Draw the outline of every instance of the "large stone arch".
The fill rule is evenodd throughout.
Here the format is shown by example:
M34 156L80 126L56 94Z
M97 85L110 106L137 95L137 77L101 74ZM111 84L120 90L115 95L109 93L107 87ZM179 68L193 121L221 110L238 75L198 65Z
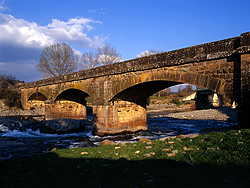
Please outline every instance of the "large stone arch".
M148 97L161 90L181 83L177 82L161 80L158 80L156 81L149 81L140 83L132 86L116 94L110 101L110 102L122 100L123 101L128 101L144 107L146 107L146 102L145 102Z
M114 100L120 97L124 98L123 92L127 94L130 90L133 93L138 90L145 97L151 93L159 91L164 88L169 87L182 83L186 83L198 86L216 92L225 97L232 99L232 84L228 83L224 80L216 78L212 78L212 77L208 75L204 75L196 74L188 72L180 71L172 71L166 70L163 68L158 69L145 71L135 74L129 73L126 78L122 77L117 80L117 84L113 86L112 91L112 95L107 99L110 101ZM152 91L145 92L145 90L141 89L142 86L148 87L148 89ZM135 95L131 94L135 97L136 99Z

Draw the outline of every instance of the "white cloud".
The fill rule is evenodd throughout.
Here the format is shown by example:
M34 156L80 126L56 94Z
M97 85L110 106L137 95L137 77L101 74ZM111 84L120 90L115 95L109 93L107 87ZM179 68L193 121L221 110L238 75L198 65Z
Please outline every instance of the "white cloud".
M0 41L1 47L18 46L18 47L31 48L37 48L41 49L47 45L53 44L54 40L51 36L48 35L44 32L45 28L41 26L38 26L36 23L32 22L28 22L22 19L17 19L10 15L6 14L1 14L0 12Z
M66 22L55 19L53 19L51 24L48 24L48 26L44 32L45 33L50 36L54 38L58 41L65 41L69 43L73 43L77 45L81 48L87 47L88 48L97 48L101 46L103 41L103 39L98 36L94 36L92 40L90 37L88 37L86 32L89 32L95 28L89 24L94 24L96 23L101 24L101 22L95 21L91 19L85 18L73 18L71 19L70 19Z
M0 11L2 11L9 10L9 9L5 4L5 0L2 0L0 3Z
M58 43L65 42L70 44L72 43L76 44L79 48L97 48L101 46L104 39L106 38L101 38L98 36L94 36L92 40L86 33L94 29L90 24L101 24L101 22L95 21L91 19L85 18L73 18L68 20L67 22L54 19L46 26L40 26L33 22L28 22L22 19L17 19L10 15L0 13L0 33L1 31L0 40L1 44L6 42L17 45L29 47L42 48L46 46L54 43Z
M33 69L32 73L36 71L34 67L38 63L39 57L44 47L56 43L60 43L64 42L75 46L79 48L94 48L102 47L103 43L108 37L96 36L90 37L88 34L94 29L93 24L101 24L101 22L86 18L72 18L67 21L62 21L57 19L53 19L52 22L45 26L41 26L34 22L29 22L25 20L16 18L11 15L5 14L0 13L0 59L1 67L0 74L7 72L11 72L11 65L16 64L20 65L25 62L29 62L29 70ZM21 68L18 72L25 72L26 75L30 73L22 70L22 66L18 66ZM82 54L79 50L75 50L78 54ZM0 8L4 3L4 1L1 1ZM27 68L27 65L23 66Z

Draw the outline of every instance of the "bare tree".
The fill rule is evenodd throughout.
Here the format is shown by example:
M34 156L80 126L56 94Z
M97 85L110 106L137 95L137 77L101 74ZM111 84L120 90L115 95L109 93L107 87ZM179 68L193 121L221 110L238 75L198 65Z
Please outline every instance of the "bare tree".
M59 76L67 74L76 71L78 67L78 55L76 55L73 51L73 50L69 45L65 43L59 44L58 43L50 46L46 46L42 52L39 63L36 67L37 70L41 73L44 78Z
M83 53L82 57L81 58L81 68L84 69L89 69L94 68L101 65L105 65L112 64L118 62L119 62L123 59L120 58L121 55L116 51L116 49L109 44L107 44L102 47L97 49L97 52L91 52Z
M186 85L185 89L188 93L189 92L193 90L192 85L188 84L189 85Z
M182 86L180 84L178 87L178 93L181 93L182 91Z
M86 52L88 53L83 53L82 57L81 58L81 68L84 69L89 69L97 67L99 64L98 58L97 58L95 53L93 52Z
M162 90L158 92L157 91L157 95L158 97L165 96L169 95L171 92L171 88L166 88Z
M102 65L106 65L111 64L122 61L120 53L117 52L116 49L109 44L107 44L102 47L103 48L98 48L96 53L96 57L98 57L99 64Z
M171 93L171 87L170 89L169 87L165 89L165 95L170 95Z

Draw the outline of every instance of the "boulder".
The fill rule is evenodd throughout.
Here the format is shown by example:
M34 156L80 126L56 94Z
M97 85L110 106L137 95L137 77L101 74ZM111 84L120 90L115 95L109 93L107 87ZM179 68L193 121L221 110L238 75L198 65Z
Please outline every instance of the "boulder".
M41 123L40 131L44 133L63 133L74 132L85 129L86 124L87 125L89 125L90 122L89 121L84 119L80 120L68 119L55 119L51 120L43 121Z
M140 142L150 142L152 140L145 138L143 138L138 141Z
M100 141L100 145L116 145L115 142L111 141L107 139L103 140L101 143Z

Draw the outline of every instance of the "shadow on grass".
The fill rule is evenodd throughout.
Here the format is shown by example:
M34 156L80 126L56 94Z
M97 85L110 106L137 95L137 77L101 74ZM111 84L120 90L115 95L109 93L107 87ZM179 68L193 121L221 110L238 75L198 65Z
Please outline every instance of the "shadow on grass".
M112 160L100 158L89 158L82 156L82 158L69 158L59 157L57 153L52 152L39 156L28 157L16 160L4 161L0 162L1 176L1 187L37 187L103 187L177 187L250 187L250 171L249 166L233 165L224 165L226 166L206 164L194 165L189 163L168 159L148 159L131 161L124 158L121 158L117 160Z

